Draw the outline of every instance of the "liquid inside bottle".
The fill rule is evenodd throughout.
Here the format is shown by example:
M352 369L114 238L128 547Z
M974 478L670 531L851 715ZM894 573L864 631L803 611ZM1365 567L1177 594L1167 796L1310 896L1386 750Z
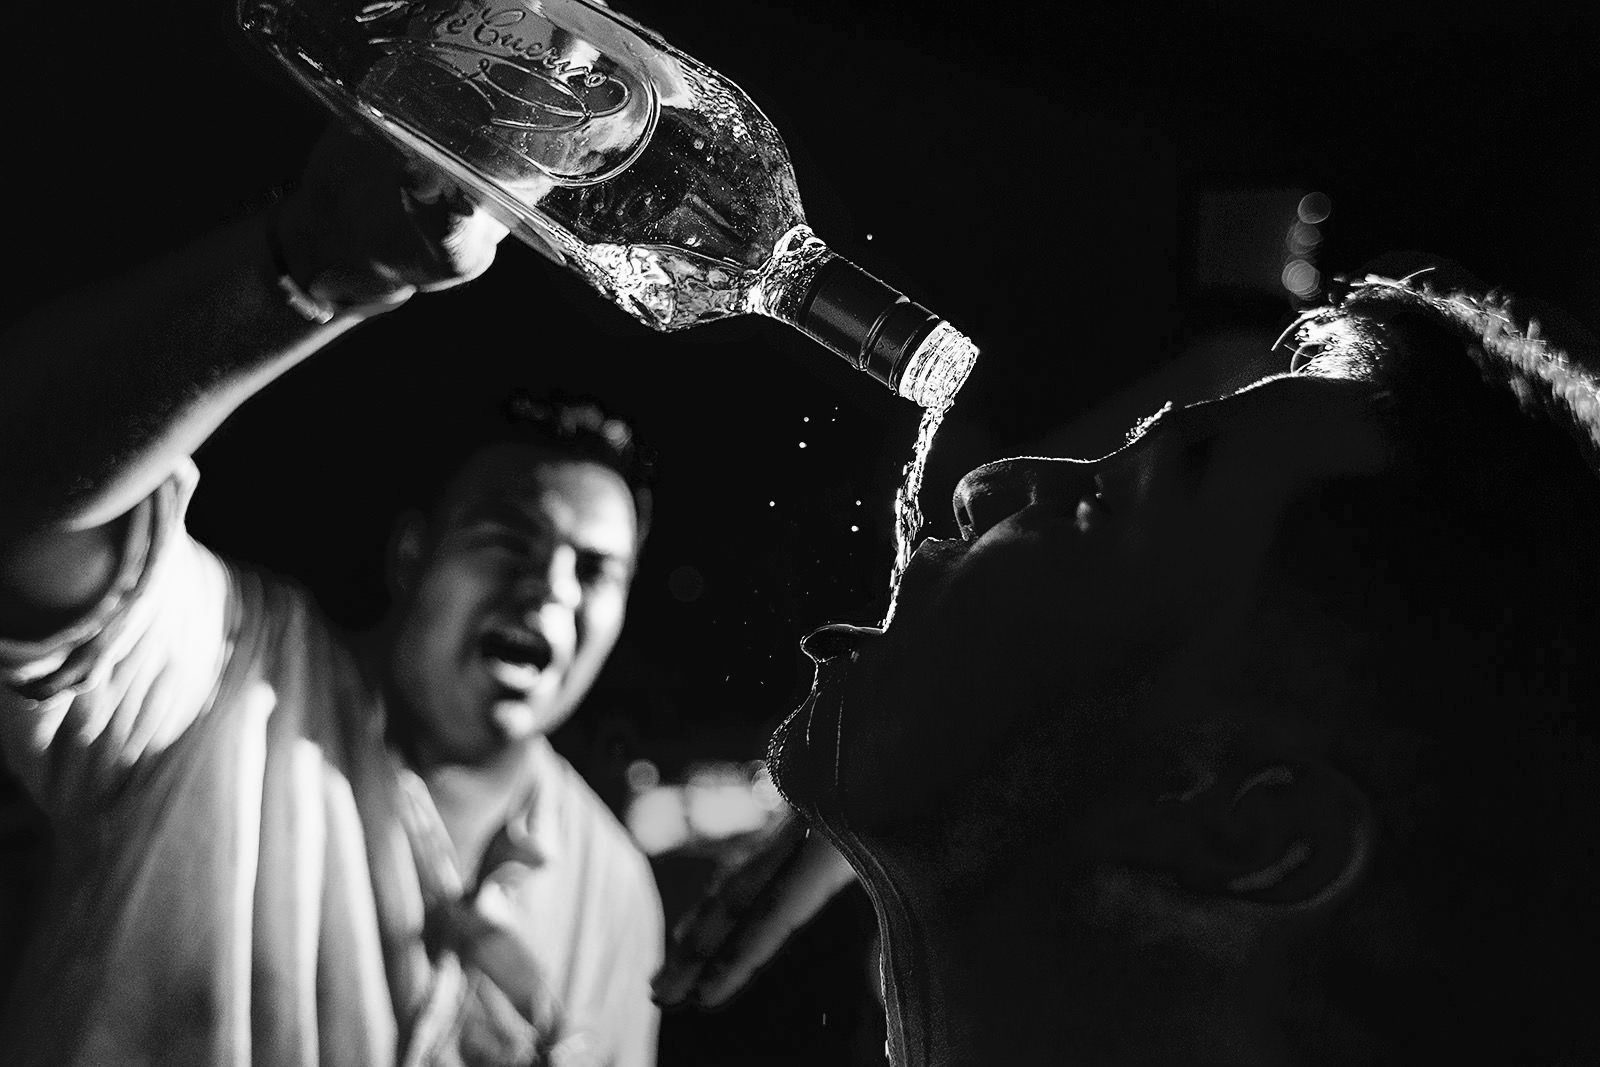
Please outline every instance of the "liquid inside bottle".
M738 314L760 314L790 323L926 409L954 396L975 361L978 349L952 327L836 255L808 229L788 153L773 125L737 86L627 17L585 0L239 0L239 25L306 89L359 128L378 131L411 156L434 163L494 213L524 242L585 277L595 289L652 329L675 330Z

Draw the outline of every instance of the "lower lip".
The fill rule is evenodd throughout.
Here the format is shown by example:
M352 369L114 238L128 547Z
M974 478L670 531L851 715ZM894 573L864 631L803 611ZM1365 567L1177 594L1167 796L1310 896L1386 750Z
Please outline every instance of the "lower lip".
M530 665L512 663L486 655L484 662L491 678L502 687L515 693L524 695L531 694L537 687L544 672Z
M842 623L835 623L820 627L802 640L802 650L815 662L820 664L838 658L851 656L868 641L881 637L884 631L877 627L867 627Z

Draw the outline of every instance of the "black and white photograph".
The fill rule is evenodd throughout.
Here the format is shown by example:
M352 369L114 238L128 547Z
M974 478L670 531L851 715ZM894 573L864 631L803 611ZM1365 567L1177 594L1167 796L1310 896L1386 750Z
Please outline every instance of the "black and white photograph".
M718 0L182 0L154 6L14 10L6 82L8 268L0 324L0 1063L8 1067L1314 1067L1599 1065L1600 819L1600 14L1576 3L930 5L893 0L755 4Z

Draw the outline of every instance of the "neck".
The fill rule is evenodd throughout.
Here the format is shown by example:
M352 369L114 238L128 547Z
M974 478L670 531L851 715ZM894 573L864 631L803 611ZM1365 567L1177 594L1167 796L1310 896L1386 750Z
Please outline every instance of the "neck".
M1037 909L1008 907L999 900L967 901L955 908L921 894L914 898L873 893L885 947L885 995L894 1067L957 1067L1002 1061L1015 1067L1062 1063L1066 1050L1063 1006L1071 994L1064 974L1043 944L1047 932L1039 928Z
M524 746L518 746L517 753L524 758L514 762L499 760L487 766L436 764L418 769L455 849L459 871L469 886L474 883L489 841L506 823L514 807L522 802L533 785L532 772Z
M490 839L504 824L514 805L520 804L534 786L530 746L543 740L508 745L487 759L468 764L446 759L433 750L413 724L419 720L406 701L406 695L395 688L387 661L391 646L388 632L381 629L362 634L357 641L360 661L370 680L383 691L388 741L394 750L423 781L453 846L458 873L471 885Z
M1041 875L1050 865L1018 864L1013 873L977 889L955 877L893 878L884 863L871 861L883 878L864 878L876 906L887 953L885 991L894 1067L953 1067L1000 1062L1017 1067L1070 1063L1092 1067L1170 1062L1238 1066L1284 1062L1282 1047L1261 1024L1261 987L1222 970L1197 968L1189 957L1155 945L1140 945L1137 931L1082 920L1091 914L1058 879Z

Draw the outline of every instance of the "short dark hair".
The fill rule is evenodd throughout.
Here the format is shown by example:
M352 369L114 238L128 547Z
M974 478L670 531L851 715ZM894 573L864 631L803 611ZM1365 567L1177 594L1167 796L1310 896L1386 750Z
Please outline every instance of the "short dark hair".
M637 544L642 545L652 522L655 453L642 443L632 422L614 412L594 396L551 390L536 394L521 387L504 396L495 410L471 423L472 429L442 454L430 453L424 469L418 469L407 494L413 506L432 511L455 478L473 458L487 449L502 445L526 445L560 458L593 462L617 472L627 486L635 508Z
M552 391L538 397L520 388L507 397L504 407L505 427L497 442L525 443L575 458L594 462L614 470L624 480L634 500L639 542L643 542L652 518L654 455L639 442L633 423L609 411L597 398Z
M1320 951L1326 992L1348 1017L1418 1043L1414 1051L1499 1062L1561 1062L1564 1055L1588 1062L1600 1044L1582 1006L1594 994L1591 980L1573 978L1600 924L1587 904L1600 877L1600 840L1592 826L1600 753L1594 710L1600 703L1600 670L1593 661L1600 623L1592 605L1600 594L1600 508L1587 339L1569 332L1561 348L1546 343L1498 297L1481 299L1371 278L1340 304L1317 314L1296 361L1367 369L1383 390L1381 414L1403 441L1411 472L1390 482L1336 485L1304 503L1305 530L1325 532L1321 543L1302 538L1282 570L1322 612L1354 623L1337 654L1357 668L1353 712L1333 733L1335 758L1363 779L1382 815L1373 875ZM1415 919L1421 952L1411 953L1386 915ZM1493 1012L1506 1026L1439 1028L1443 1020ZM1416 751L1403 759L1391 742L1402 735L1416 739ZM1352 566L1375 576L1368 584L1344 581ZM1510 967L1516 981L1483 980Z

